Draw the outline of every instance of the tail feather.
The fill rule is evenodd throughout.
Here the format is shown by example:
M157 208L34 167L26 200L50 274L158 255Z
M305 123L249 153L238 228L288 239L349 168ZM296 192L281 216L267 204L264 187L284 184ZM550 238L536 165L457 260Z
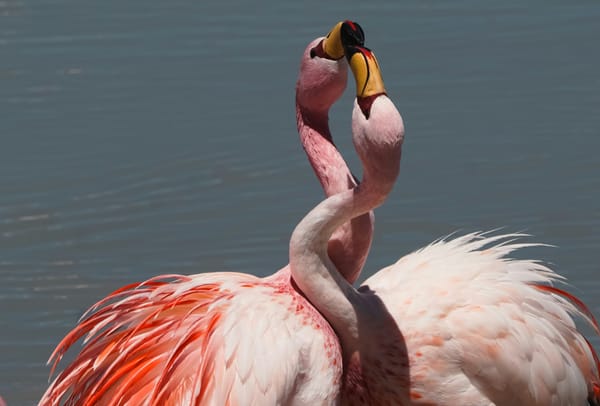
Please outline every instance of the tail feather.
M90 308L73 330L66 335L53 352L48 362L52 364L52 375L68 349L83 338L84 347L72 363L56 377L41 400L39 405L73 404L88 405L116 403L126 405L179 403L173 398L178 394L190 402L202 392L203 373L208 369L200 352L207 344L215 325L219 320L229 294L219 283L201 283L185 276L167 275L141 283L131 284L116 291Z
M592 390L588 398L588 400L589 406L600 406L600 385L597 383L593 383L592 388Z
M588 400L590 406L600 406L600 361L598 356L590 342L586 340L589 346L595 361L597 370L597 376L593 378L591 385L590 384L591 388Z
M553 294L557 295L567 300L571 303L576 306L583 318L586 319L593 329L600 335L600 328L596 319L585 303L573 295L561 289L547 285L534 285L538 289ZM583 337L588 346L593 359L592 370L591 377L589 384L590 392L588 398L588 402L590 406L600 406L600 360L596 351L587 338Z
M562 297L566 299L576 306L579 310L584 318L588 320L589 324L593 327L596 333L600 335L600 327L597 321L592 313L583 301L582 301L575 296L561 289L548 285L534 285L537 289L551 293Z

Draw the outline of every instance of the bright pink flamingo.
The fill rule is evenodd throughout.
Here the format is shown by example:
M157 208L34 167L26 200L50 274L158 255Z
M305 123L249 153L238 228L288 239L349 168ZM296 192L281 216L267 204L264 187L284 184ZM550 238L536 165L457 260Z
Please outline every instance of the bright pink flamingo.
M311 405L332 404L338 396L342 370L340 350L337 338L326 321L297 290L287 266L270 277L262 279L240 273L213 273L188 276L165 275L121 288L92 307L73 330L58 345L51 357L55 367L69 347L82 337L86 336L84 347L73 362L58 375L40 401L40 405L68 404L73 405L267 405L282 404ZM313 168L327 195L332 195L357 185L332 141L328 125L328 110L344 91L347 79L347 68L340 36L344 35L347 41L362 43L362 30L349 21L336 25L327 38L319 38L310 43L303 54L296 92L297 123L302 142ZM370 247L372 233L372 214L367 212L335 231L327 250L345 280L356 281Z
M312 303L331 324L341 342L344 368L342 405L571 405L598 405L600 394L597 358L593 349L576 327L572 316L582 317L598 331L598 325L580 300L551 285L561 277L537 261L511 259L507 254L528 244L513 242L518 235L492 236L476 233L449 240L439 240L378 272L357 290L341 276L327 254L327 239L340 225L381 205L393 186L398 174L404 130L401 116L386 94L376 59L367 48L348 46L345 52L356 80L357 96L353 113L353 141L364 168L364 180L356 187L327 198L307 215L296 227L290 242L290 264L294 280Z

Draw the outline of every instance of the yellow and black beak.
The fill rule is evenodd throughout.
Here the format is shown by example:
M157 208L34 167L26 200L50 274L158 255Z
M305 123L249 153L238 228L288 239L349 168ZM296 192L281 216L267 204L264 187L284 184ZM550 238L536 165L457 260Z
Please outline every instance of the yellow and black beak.
M373 52L365 47L353 45L345 46L345 53L356 82L356 90L358 98L365 98L382 94L385 94L385 89L379 65Z
M360 46L364 45L364 33L359 24L348 20L337 23L329 33L316 47L311 50L310 54L312 58L319 57L334 60L338 60L344 57L345 53L345 44L352 44Z

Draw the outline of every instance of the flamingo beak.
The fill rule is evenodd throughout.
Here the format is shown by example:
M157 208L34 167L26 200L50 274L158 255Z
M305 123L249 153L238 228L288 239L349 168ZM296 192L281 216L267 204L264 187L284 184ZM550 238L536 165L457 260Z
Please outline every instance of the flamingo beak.
M377 60L373 52L366 47L350 44L348 45L344 44L345 54L356 81L357 98L365 98L385 93L385 88Z
M332 60L338 60L344 57L344 42L364 46L364 33L359 24L348 20L341 22L337 23L329 33L316 47L311 50L311 57L314 58L316 56Z

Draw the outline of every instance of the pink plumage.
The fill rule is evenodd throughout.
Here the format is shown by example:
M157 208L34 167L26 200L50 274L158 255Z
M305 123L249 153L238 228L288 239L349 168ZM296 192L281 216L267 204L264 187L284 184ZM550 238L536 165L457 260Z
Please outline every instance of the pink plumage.
M281 280L266 281L244 274L219 273L189 276L169 275L117 290L91 309L74 330L62 340L52 356L57 364L67 349L81 337L86 336L84 348L70 366L59 375L43 399L41 404L76 404L81 405L114 404L136 405L145 404L167 405L248 404L292 404L301 396L311 401L322 401L313 392L331 401L336 397L341 373L341 363L332 368L340 357L337 341L329 326L299 293ZM317 384L305 379L316 374L331 385L330 393L319 393L311 388ZM312 346L321 346L316 354L328 353L328 358L316 358L310 352Z
M552 285L562 278L547 267L536 261L511 259L510 253L529 244L510 242L521 235L504 235L490 236L474 233L450 240L442 240L404 257L394 264L380 271L363 283L382 301L393 320L380 321L383 325L390 323L401 332L410 372L405 383L411 397L419 397L420 401L438 404L472 404L583 405L599 384L597 359L593 349L576 327L573 317L582 319L598 332L598 325L589 311L581 301ZM369 374L369 365L362 364L354 366L362 373Z

